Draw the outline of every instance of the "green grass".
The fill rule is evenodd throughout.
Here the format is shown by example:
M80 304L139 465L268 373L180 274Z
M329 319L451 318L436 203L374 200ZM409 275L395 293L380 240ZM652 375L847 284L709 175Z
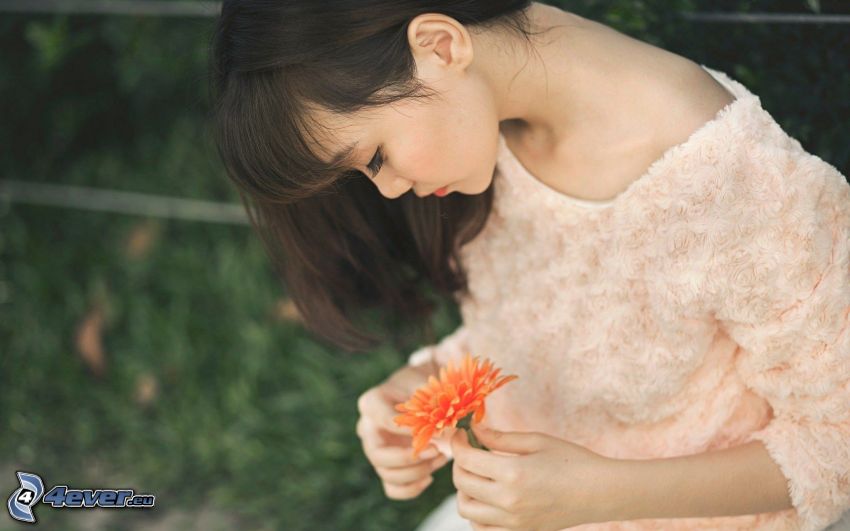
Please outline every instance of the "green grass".
M1 204L0 209L0 277L6 293L0 307L0 465L10 472L0 480L4 493L17 488L14 468L36 472L50 485L65 484L78 488L128 487L158 496L153 510L115 513L108 529L133 529L140 521L208 504L237 516L245 528L363 530L412 529L452 488L448 468L419 500L402 502L387 499L355 433L357 397L403 364L409 352L386 346L364 355L346 355L306 334L299 324L275 319L275 305L287 293L274 276L257 237L247 227L164 220L19 204ZM220 168L205 128L203 90L205 37L194 21L71 17L9 17L0 22L0 40L20 53L0 60L0 67L30 84L4 87L11 99L24 100L41 112L26 114L23 104L8 110L16 128L3 128L3 139L11 148L0 161L6 177L235 202L238 197ZM100 378L91 372L76 350L75 337L82 319L98 304L105 308L102 338L107 370ZM84 512L38 506L39 528L82 529ZM154 239L147 253L135 258L127 254L127 241L135 229L149 227ZM157 381L157 397L145 407L134 399L140 378ZM435 322L439 334L450 332L458 316L444 308ZM58 50L71 38L78 44Z
M135 217L16 205L3 218L10 300L2 305L3 363L3 435L0 439L0 455L20 468L42 474L48 485L62 483L78 487L127 487L157 495L157 504L149 516L210 501L256 523L272 523L276 529L410 529L451 489L450 477L433 485L424 500L402 502L387 500L354 432L357 396L404 363L403 353L388 347L363 355L345 355L314 341L295 323L275 319L274 307L282 292L267 265L259 243L247 228L172 221L163 223L157 240L145 258L129 258L124 250L128 233L141 221ZM76 353L75 330L96 300L106 307L103 332L106 372L97 378ZM40 507L36 515L49 528L71 529L77 513ZM144 407L133 398L140 376L151 375L159 384L156 400ZM15 487L15 477L2 478L9 492ZM444 333L451 323L448 318L439 326Z

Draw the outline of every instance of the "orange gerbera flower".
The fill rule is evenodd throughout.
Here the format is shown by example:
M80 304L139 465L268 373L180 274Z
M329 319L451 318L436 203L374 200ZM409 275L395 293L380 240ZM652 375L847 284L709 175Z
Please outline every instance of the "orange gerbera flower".
M496 389L519 377L515 375L498 377L501 369L494 369L489 359L479 366L479 356L472 358L467 351L457 369L450 360L447 367L440 367L439 380L432 375L426 384L417 389L408 401L395 406L395 410L404 413L395 417L394 422L399 426L412 427L414 458L426 447L432 436L440 434L445 428L458 426L465 428L473 445L482 448L471 431L470 421L476 425L482 421L485 415L485 398Z

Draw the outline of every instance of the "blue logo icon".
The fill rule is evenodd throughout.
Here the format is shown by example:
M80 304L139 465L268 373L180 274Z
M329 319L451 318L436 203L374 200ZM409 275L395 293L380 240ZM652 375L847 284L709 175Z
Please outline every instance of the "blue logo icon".
M56 485L45 494L45 487L41 477L36 474L18 471L17 474L20 485L10 496L7 503L9 514L16 520L28 523L35 523L36 519L32 508L40 501L55 508L73 507L78 508L109 507L116 508L152 508L155 503L155 496L150 494L134 494L133 489L72 489L65 485Z
M18 471L17 476L20 484L20 488L16 489L9 498L7 503L9 512L12 517L17 520L34 524L36 520L32 508L40 500L44 492L44 485L42 480L38 475L25 472Z

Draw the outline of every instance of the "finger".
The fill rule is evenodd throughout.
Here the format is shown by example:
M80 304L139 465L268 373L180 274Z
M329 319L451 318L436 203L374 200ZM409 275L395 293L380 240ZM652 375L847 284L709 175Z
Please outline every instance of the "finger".
M427 367L416 367L410 366L396 372L384 383L384 388L388 396L393 399L402 402L412 395L415 390L423 385L427 382L427 377L431 372Z
M431 475L430 464L424 464L405 468L391 469L380 467L376 467L375 469L380 478L386 483L398 485L405 485L420 481L424 478Z
M363 443L368 442L376 446L379 442L378 438L377 429L374 425L368 418L361 415L358 419L355 429L356 433Z
M473 498L461 491L457 491L457 498L458 514L468 520L475 522L479 525L489 526L493 526L499 529L510 527L512 516L504 510L491 506Z
M433 476L429 476L419 481L406 485L397 485L384 482L382 483L386 496L392 499L403 500L413 498L417 496L429 485L433 482Z
M546 441L545 435L537 432L510 432L487 429L479 425L472 428L475 434L480 442L491 450L495 450L515 454L522 455L536 452L542 449Z
M475 523L476 522L470 522L471 528L472 526L473 531L512 531L510 529L498 526L493 526Z
M385 481L389 483L400 484L406 484L421 480L423 477L430 476L434 470L447 462L446 456L440 456L417 465L400 468L375 467L377 474Z
M396 401L386 395L379 385L370 389L358 398L358 406L361 416L369 417L378 427L391 433L408 436L412 436L409 428L405 426L398 426L393 419L400 414L394 408Z
M464 429L457 429L450 441L454 460L458 462L468 471L484 478L496 481L506 481L504 472L507 466L512 465L512 460L518 458L514 456L497 455L492 452L472 447L468 441L468 435Z
M481 502L495 507L504 508L504 503L500 496L503 489L497 482L477 475L466 470L455 461L452 471L452 477L453 483L457 490L465 493L469 496Z
M427 447L418 457L414 458L409 446L377 446L367 443L363 443L364 452L369 461L375 466L390 468L408 467L426 462L442 454L433 446Z
M373 446L384 446L389 442L388 439L389 432L383 431L369 416L361 416L358 420L356 431L361 440L365 443L371 444ZM391 434L395 437L401 438L401 436L396 434ZM412 436L410 440L412 443Z
M430 461L431 467L432 472L435 471L445 465L450 459L449 457L442 454L436 458L435 458Z
M395 433L391 433L383 429L379 426L369 417L360 417L356 430L364 445L369 445L375 447L401 447L412 448L412 436L408 435L402 435Z
M378 386L370 389L360 396L358 400L358 409L361 415L368 417L379 427L389 432L411 436L410 428L403 426L398 426L393 419L400 414L393 407L399 402L395 399L389 397L384 386Z

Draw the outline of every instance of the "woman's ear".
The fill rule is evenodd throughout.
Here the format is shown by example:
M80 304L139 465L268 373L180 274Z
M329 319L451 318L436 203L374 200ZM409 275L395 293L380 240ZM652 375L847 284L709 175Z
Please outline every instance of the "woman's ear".
M416 16L409 24L407 34L413 57L417 64L417 70L423 74L430 69L465 69L472 61L473 56L472 41L469 33L465 27L454 19L445 15L434 13L427 13Z

